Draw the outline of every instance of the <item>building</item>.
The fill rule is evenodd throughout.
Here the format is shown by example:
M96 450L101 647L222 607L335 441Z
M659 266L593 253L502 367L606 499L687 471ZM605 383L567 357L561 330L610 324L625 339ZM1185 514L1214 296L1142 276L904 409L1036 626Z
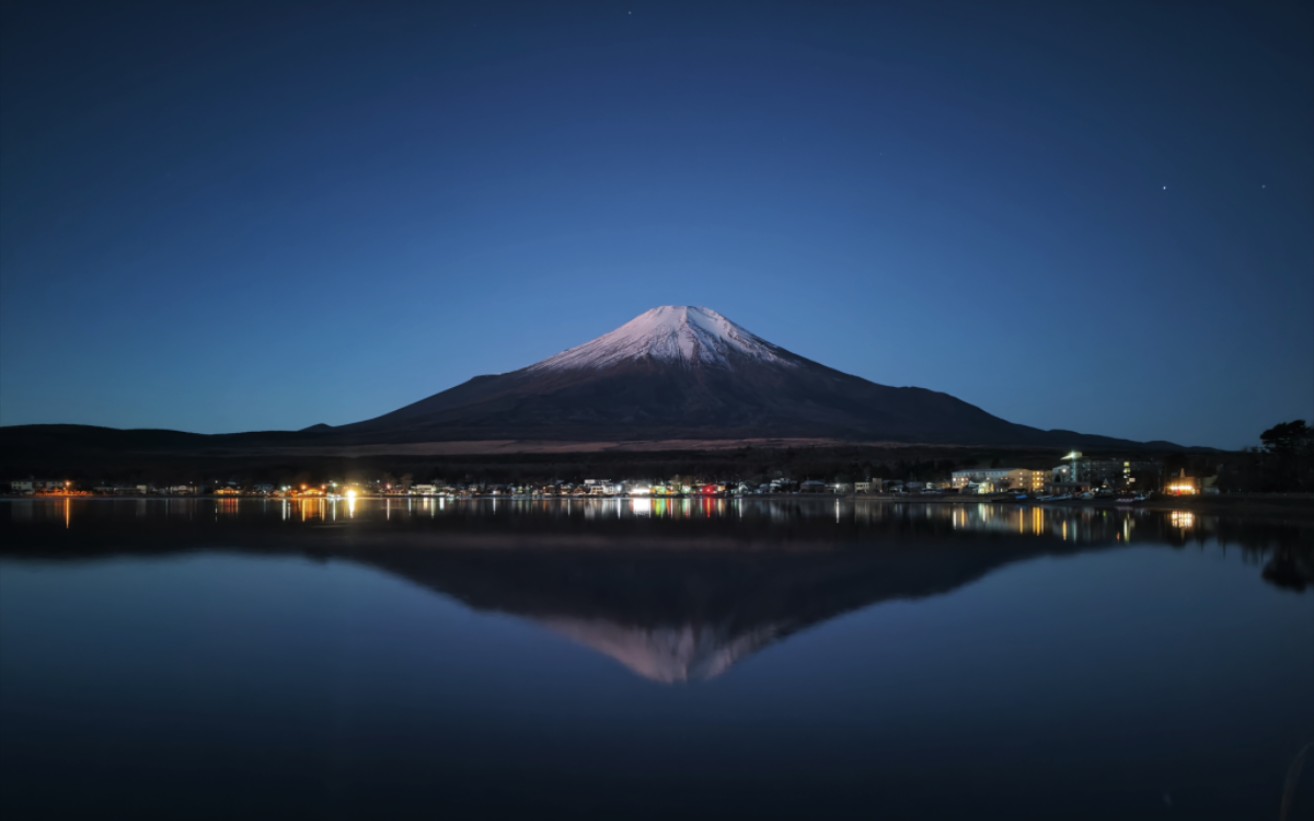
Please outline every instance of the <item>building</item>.
M991 493L1006 490L1037 492L1043 491L1050 476L1048 471L1017 468L976 468L953 471L951 483L953 487L961 492L968 490L975 490L980 493Z
M1169 495L1177 496L1198 495L1202 489L1199 477L1187 476L1183 468L1177 476L1170 477L1164 488L1164 492Z
M1103 459L1083 459L1075 461L1075 474L1072 462L1052 468L1053 484L1067 487L1078 486L1095 488L1102 487L1128 487L1134 484L1133 474L1156 470L1158 466L1150 462L1111 458Z
M594 496L613 496L620 495L623 491L623 487L615 483L608 479L586 479L584 482L584 489L585 495Z

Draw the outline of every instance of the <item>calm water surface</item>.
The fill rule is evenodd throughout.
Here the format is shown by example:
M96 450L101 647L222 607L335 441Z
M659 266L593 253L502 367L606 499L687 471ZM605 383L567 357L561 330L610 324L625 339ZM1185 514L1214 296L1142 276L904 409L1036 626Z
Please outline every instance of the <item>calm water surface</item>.
M0 812L6 817L458 817L566 813L584 817L1139 818L1282 818L1314 818L1314 750L1301 769L1298 753L1314 739L1314 538L1301 525L1125 510L955 504L713 501L283 503L275 501L29 500L0 503Z

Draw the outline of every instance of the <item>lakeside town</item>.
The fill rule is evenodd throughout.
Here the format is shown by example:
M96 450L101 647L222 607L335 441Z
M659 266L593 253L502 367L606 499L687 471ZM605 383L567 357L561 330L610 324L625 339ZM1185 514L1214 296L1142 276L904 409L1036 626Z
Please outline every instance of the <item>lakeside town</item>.
M542 499L560 498L733 497L799 494L844 496L890 495L1002 497L1015 500L1060 501L1074 499L1118 499L1124 501L1143 501L1152 495L1187 496L1218 494L1217 476L1189 476L1183 468L1169 475L1160 461L1086 457L1074 450L1049 469L998 466L955 469L936 479L914 480L869 477L861 479L777 476L772 478L683 475L661 478L589 478L578 481L554 480L528 483L498 483L478 481L449 481L442 478L382 475L366 479L344 476L316 483L279 484L218 479L180 483L78 481L59 477L10 479L5 487L10 496L207 497L322 498L416 497L468 498L487 497Z

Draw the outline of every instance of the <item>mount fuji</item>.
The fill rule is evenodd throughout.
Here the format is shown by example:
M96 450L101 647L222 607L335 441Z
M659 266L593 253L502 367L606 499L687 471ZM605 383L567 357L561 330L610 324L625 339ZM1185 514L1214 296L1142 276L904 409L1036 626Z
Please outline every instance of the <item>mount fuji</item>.
M772 438L1015 446L1127 445L1122 440L1039 429L1011 423L950 395L918 387L888 387L827 367L766 341L713 310L701 307L663 306L648 311L599 338L514 372L480 377L378 417L332 429L347 442L384 443L499 440L576 442L690 440L736 440Z

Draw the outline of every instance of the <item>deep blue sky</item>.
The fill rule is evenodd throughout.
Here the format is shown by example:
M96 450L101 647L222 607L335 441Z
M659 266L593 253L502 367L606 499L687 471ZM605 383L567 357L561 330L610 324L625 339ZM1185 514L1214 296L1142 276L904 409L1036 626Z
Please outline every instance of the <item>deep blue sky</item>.
M487 3L123 4L6 3L0 28L0 423L69 422L212 432L344 423L376 415L481 374L513 370L595 337L658 304L704 304L794 352L881 383L942 389L1014 422L1237 448L1277 421L1314 415L1314 6L1305 2L522 3Z

